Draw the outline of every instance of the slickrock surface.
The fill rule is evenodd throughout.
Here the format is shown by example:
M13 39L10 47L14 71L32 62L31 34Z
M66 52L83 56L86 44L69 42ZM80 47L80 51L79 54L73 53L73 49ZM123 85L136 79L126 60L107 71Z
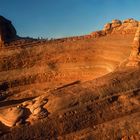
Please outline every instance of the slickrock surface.
M140 54L139 56L140 50L140 28L139 26L136 32L132 46L132 47L129 59L129 64L128 62L127 66L138 66L140 61Z
M86 140L91 139L96 140L111 140L140 139L140 69L136 58L139 58L139 30L138 26L139 22L133 19L128 19L123 21L118 20L114 20L110 23L106 24L103 30L91 33L89 35L51 40L40 40L28 38L21 38L4 45L4 47L0 49L0 103L0 140L26 140L45 140L49 139L68 140Z
M90 81L76 85L53 91L51 93L47 93L51 96L49 98L47 94L48 101L45 106L50 111L48 117L35 123L31 125L19 128L14 128L11 132L4 135L1 139L8 139L12 138L14 139L25 138L29 139L33 138L36 140L47 139L51 139L55 138L67 140L72 139L81 139L79 138L89 139L89 137L92 139L102 139L102 136L105 140L112 139L121 139L129 137L140 138L140 122L139 118L140 112L140 97L139 95L140 87L139 83L140 79L140 68L127 68L109 74L100 78ZM50 98L52 95L54 98Z
M21 120L23 116L23 109L19 107L11 107L7 109L0 110L0 121L7 126L11 127L15 125L19 120L20 122L20 118Z

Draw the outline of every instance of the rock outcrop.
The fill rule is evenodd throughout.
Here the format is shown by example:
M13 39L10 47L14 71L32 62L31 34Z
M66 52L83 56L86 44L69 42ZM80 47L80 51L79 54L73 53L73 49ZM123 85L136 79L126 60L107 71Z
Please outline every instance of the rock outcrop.
M7 126L11 127L15 125L19 120L20 122L20 120L23 116L23 109L20 107L11 107L11 108L0 110L0 121Z
M43 95L45 96L41 95L43 96L40 96L31 101L24 102L23 105L25 107L29 109L33 115L37 115L42 112L43 108L43 107L47 102L48 98L47 100L47 96Z
M90 35L93 37L97 37L104 36L108 34L131 34L135 33L139 24L139 21L136 20L132 18L128 19L127 19L123 21L116 19L112 20L112 22L105 24L103 30L94 32L93 31Z
M112 26L112 28L116 28L122 25L122 22L120 20L114 19L116 20L112 20L111 28Z
M13 40L17 37L15 28L14 27L11 22L11 21L8 20L2 16L0 16L0 46L3 46L4 43L9 42L12 40Z
M31 123L35 122L34 121L48 116L48 112L47 109L44 108L44 106L48 101L48 97L45 93L44 95L37 97L35 99L28 101L23 102L21 105L22 107L29 110L30 112L30 114L27 118L29 119L25 120Z
M90 35L92 35L90 36L97 38L95 37L105 36L106 34L106 32L101 30L101 31L92 32ZM109 28L109 27L108 26L108 28Z
M121 21L116 19L111 21L113 22L109 23L108 23L104 26L103 31L104 31L108 34L109 33L115 34L114 33L126 34L135 33L136 30L138 26L139 22L140 21L135 20L131 18L132 19L127 19L123 21Z

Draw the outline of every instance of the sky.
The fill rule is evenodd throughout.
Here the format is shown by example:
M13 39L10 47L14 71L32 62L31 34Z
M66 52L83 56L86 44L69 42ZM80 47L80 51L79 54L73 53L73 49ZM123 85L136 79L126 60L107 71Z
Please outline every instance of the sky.
M74 36L88 34L94 31L102 29L105 23L110 22L114 19L118 19L123 20L129 18L134 18L140 21L140 0L0 0L0 14L10 20L11 20L16 29L19 36L29 37L33 37L38 38L36 37L53 38L58 38L70 36Z

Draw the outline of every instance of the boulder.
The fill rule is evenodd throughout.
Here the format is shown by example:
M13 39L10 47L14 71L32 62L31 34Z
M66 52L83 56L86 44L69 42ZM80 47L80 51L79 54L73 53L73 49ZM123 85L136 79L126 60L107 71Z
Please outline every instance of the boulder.
M14 27L11 22L11 21L8 20L2 16L0 16L0 45L1 47L4 43L9 42L13 40L17 37L15 28Z
M112 28L115 28L121 26L122 22L120 20L114 19L116 20L112 20Z
M121 22L120 20L113 20L112 23L112 32L110 33L115 34L113 33L117 34L115 33L124 34L134 34L136 31L139 24L140 23L136 20L132 19L127 19Z
M135 19L131 18L127 19L126 19L121 22L123 23L132 23L137 22Z
M19 120L20 122L20 120L23 116L23 112L24 112L23 108L19 107L11 107L11 108L0 110L0 121L7 126L10 127L14 126Z
M43 114L45 116L49 115L48 114L47 109L46 111L43 107L48 101L48 96L46 95L42 95L38 97L37 97L34 99L30 101L23 102L22 105L24 108L28 108L30 110L31 114L31 115L36 116L41 116Z
M105 36L106 34L106 32L104 31L95 31L97 32L93 32L90 34L91 36L96 38L97 37Z
M133 29L138 27L139 23L137 20L131 19L127 19L122 22L122 26L124 27L124 30L133 30Z
M108 24L105 24L103 29L104 31L108 31L111 30L111 25L113 24L109 23L106 23Z

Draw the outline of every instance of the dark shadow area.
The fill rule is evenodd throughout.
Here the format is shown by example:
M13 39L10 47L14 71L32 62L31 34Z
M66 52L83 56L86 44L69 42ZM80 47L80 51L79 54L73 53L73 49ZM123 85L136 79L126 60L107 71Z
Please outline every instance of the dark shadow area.
M27 108L24 108L24 112L23 115L24 117L22 119L22 124L25 124L26 123L26 119L31 115L31 111Z
M5 100L8 96L9 98L9 95L1 93L0 96L0 101Z
M9 96L10 96L7 92L9 88L9 86L8 82L2 82L4 83L0 83L0 101L4 100Z
M138 96L140 93L140 89L135 90L133 92L134 96Z
M73 82L72 83L66 84L56 88L56 90L64 88L70 86L77 84L78 84L82 81L78 80Z
M14 95L14 93L6 92L7 91L3 91L1 92L0 93L0 101L2 101L13 95Z
M0 102L0 107L12 105L19 104L26 101L34 99L36 97L31 97L29 98L25 98L17 100L11 100Z
M114 96L108 99L109 104L110 103L112 103L118 100L118 96Z
M0 84L0 91L7 91L9 87L9 86L8 82L4 82Z
M10 131L9 127L6 126L0 122L0 136L1 136L8 133Z

